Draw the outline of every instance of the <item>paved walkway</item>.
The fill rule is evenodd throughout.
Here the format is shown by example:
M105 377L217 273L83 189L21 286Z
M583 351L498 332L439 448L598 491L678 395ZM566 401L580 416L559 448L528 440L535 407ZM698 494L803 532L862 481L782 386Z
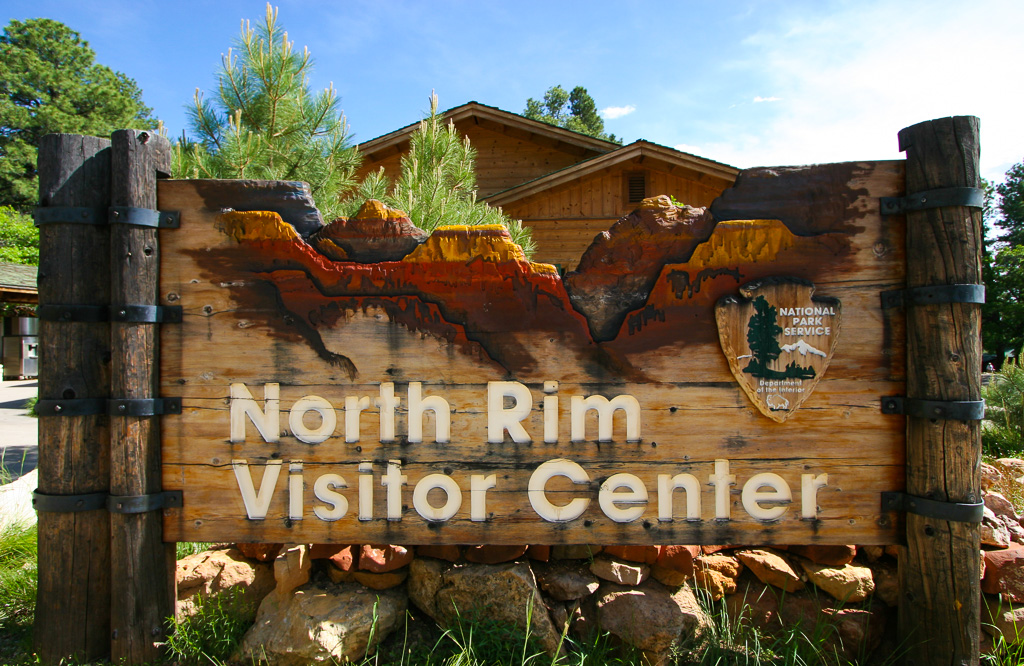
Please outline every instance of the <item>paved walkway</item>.
M23 380L21 381L0 381L0 463L13 480L30 472L36 468L38 459L37 436L37 419L26 415L25 403L37 394L37 380Z

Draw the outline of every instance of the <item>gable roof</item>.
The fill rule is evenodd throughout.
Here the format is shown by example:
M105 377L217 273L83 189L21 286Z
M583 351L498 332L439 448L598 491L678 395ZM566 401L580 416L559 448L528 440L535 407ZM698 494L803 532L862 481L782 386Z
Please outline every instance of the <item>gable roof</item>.
M12 302L19 303L34 302L37 298L37 276L38 270L37 266L6 263L0 262L0 302Z
M638 158L661 164L667 171L680 167L723 180L730 184L734 181L740 170L731 166L643 140L639 140L609 152L584 160L573 165L521 184L490 196L485 199L490 205L505 205L545 190L564 184L609 167Z
M619 148L618 144L532 119L494 107L472 101L443 112L440 117L446 122L450 120L458 124L469 121L507 133L518 134L528 139L553 146L586 157L609 152ZM419 126L419 121L402 128L359 144L357 148L367 161L373 161L404 150L411 135Z

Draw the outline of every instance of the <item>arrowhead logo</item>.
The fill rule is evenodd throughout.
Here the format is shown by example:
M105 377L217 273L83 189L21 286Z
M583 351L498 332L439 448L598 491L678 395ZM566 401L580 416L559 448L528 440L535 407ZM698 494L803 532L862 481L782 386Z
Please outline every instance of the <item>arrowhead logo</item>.
M778 277L754 281L740 287L740 295L722 298L716 305L715 312L721 346L734 376L748 397L762 413L777 422L782 423L797 410L810 395L830 363L838 338L841 320L841 305L838 299L813 296L815 288L812 283L800 279Z

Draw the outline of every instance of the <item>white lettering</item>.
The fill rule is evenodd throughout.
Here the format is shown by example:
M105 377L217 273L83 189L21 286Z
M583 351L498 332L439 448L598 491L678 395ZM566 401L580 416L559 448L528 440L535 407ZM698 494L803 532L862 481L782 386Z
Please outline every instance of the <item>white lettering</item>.
M632 474L624 473L619 473L611 476L601 485L599 492L599 503L602 510L609 518L616 522L632 522L640 518L644 512L648 499L647 490L640 478ZM627 488L629 493L621 493L615 492L620 488ZM618 507L620 503L624 504L637 505L626 508Z
M422 387L421 382L410 382L408 389L408 442L413 443L419 443L423 441L423 415L425 411L433 411L435 420L435 443L448 443L450 439L450 405L444 398L437 396L422 397Z
M455 516L461 506L462 500L461 490L456 482L450 476L435 473L423 477L415 486L413 496L413 505L418 514L427 521L434 522L445 522ZM428 496L429 492L435 488L443 490L447 497L445 504L440 507L435 507L429 503Z
M259 492L256 492L247 461L235 458L231 463L242 497L248 518L252 520L262 520L266 517L281 469L282 460L268 460L265 466Z
M766 472L753 475L744 485L741 496L743 506L747 513L756 520L771 521L781 518L788 510L788 506L776 506L772 508L761 507L760 502L784 502L789 503L792 499L790 487L782 477L774 473ZM770 492L762 492L760 488L771 488Z
M506 429L515 443L531 443L531 438L521 423L530 413L532 406L532 395L527 387L519 382L507 381L488 382L488 443L497 444L504 442L504 433ZM515 400L515 405L507 410L504 406L504 400L507 396Z
M598 413L598 442L612 442L613 416L615 411L620 410L626 414L626 437L628 442L636 442L640 440L640 428L641 408L636 398L624 393L610 400L600 395L594 395L584 398L580 396L572 396L570 400L571 421L570 426L570 438L572 442L585 442L585 420L586 412L592 410Z
M230 400L230 442L235 443L245 442L245 415L250 418L265 442L274 443L279 441L280 426L279 409L279 383L268 383L264 385L264 397L265 409L261 411L252 395L243 383L232 383L229 390Z
M590 500L586 498L576 498L563 506L556 506L547 499L545 488L548 480L556 476L564 476L576 484L588 484L590 479L585 470L575 462L565 459L554 459L542 463L531 475L528 486L528 496L532 507L541 518L550 522L569 522L581 516L588 507Z

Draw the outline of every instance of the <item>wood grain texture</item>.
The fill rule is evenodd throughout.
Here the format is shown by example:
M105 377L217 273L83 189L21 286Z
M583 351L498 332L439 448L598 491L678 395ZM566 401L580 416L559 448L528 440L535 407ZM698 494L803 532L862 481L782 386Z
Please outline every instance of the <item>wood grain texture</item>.
M572 308L562 282L547 269L514 260L508 253L478 249L476 258L422 251L419 260L364 265L332 262L291 240L236 240L227 232L228 219L187 181L160 182L160 206L182 211L182 230L162 234L160 302L184 306L184 325L162 328L161 394L183 397L184 415L163 418L164 486L185 491L184 509L165 511L165 538L262 541L433 543L897 543L901 524L879 520L880 492L903 489L904 420L880 414L879 397L904 392L904 371L889 348L902 315L882 313L877 293L903 283L903 221L881 221L877 198L902 191L902 166L896 161L849 166L847 186L855 190L847 227L811 230L759 253L734 254L753 223L726 222L687 261L666 264L653 272L649 297L624 315L621 327L607 342L594 342L585 317ZM787 274L813 282L820 296L839 298L843 305L843 327L832 363L807 401L782 425L762 416L737 385L719 345L713 305L751 279ZM488 443L487 382L516 381L526 386L533 409L522 423L531 441ZM578 463L590 480L575 486L560 476L548 482L548 497L556 506L580 497L591 501L580 518L562 524L541 520L527 493L528 479L542 463L559 457ZM631 442L621 412L614 420L610 441L598 441L596 416L586 416L583 441L571 441L571 398L634 395L640 406L641 435ZM265 383L280 384L279 441L266 442L248 419L244 436L232 438L230 387L243 383L262 409ZM615 473L633 473L647 489L649 502L636 520L616 523L600 506L599 486ZM436 524L421 517L413 498L416 485L430 474L448 475L461 487L462 505L450 520ZM772 520L755 520L743 504L743 486L755 473L777 473L793 492L782 517ZM448 404L452 441L434 443L434 413L424 416L424 442L409 442L408 390L417 381L424 396L441 396ZM264 519L248 519L232 462L242 460L257 493L268 461L284 461ZM700 496L699 520L687 521L683 490L675 492L672 521L659 520L657 480L660 475L692 474ZM296 437L296 429L319 428L321 417L311 412L292 424L289 411L306 395L327 400L338 422L326 441L311 444ZM328 472L343 476L348 512L336 521L321 520L313 512L327 505L315 497L315 480ZM399 494L401 520L386 520L388 501L381 483L389 461L398 460L407 479ZM382 442L380 410L371 404L388 381L399 398L394 441ZM488 521L471 521L471 477L492 475L497 483L486 495ZM558 382L558 442L544 443L545 382ZM730 518L720 519L715 486L709 482L717 460L727 460L735 480L724 499ZM370 398L361 416L359 442L345 442L345 398ZM357 519L359 463L372 468L372 520ZM828 475L809 520L801 519L804 475ZM289 484L289 463L300 461L301 484ZM289 516L289 492L301 503L301 519ZM445 503L442 490L426 494L433 507Z
M166 619L174 614L174 544L163 542L160 511L133 514L111 513L112 566L111 659L131 663L150 663L161 655L160 643L166 638ZM112 205L155 209L157 173L169 173L171 158L169 141L154 132L121 129L112 134ZM162 489L161 479L159 419L151 417L111 416L111 496L136 496L157 493ZM156 303L159 263L159 247L156 228L115 224L110 230L111 296L115 310L120 305L151 305ZM111 395L116 398L143 399L159 396L157 359L159 355L157 326L153 324L115 322L110 325L112 350Z
M72 656L90 660L108 654L110 631L110 524L106 510L72 513L38 513L38 588L35 621L35 648L43 663L55 663ZM48 224L40 228L39 303L105 305L109 303L108 231L106 225ZM39 491L44 494L63 495L107 493L109 486L109 436L107 416L54 416L39 418ZM108 398L110 363L109 324L40 321L39 396L41 400ZM65 134L44 136L39 147L40 206L107 208L110 204L110 142L106 139Z
M975 524L944 521L907 514L907 555L900 558L900 632L915 645L906 662L916 664L974 664L979 659L980 591L979 527ZM912 307L907 316L908 369L907 397L931 400L981 400L980 306L975 304L945 304ZM907 418L907 493L940 501L971 503L980 502L980 422ZM953 206L907 214L907 287L981 283L982 211ZM900 149L907 152L907 194L946 187L978 187L979 125L977 117L955 117L925 122L900 131Z

